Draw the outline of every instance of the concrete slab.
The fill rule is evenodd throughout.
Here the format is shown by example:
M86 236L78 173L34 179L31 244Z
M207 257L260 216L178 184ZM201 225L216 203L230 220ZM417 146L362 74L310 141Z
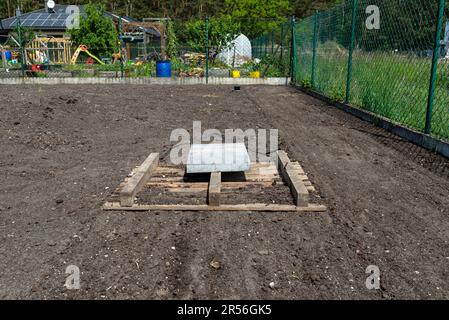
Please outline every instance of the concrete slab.
M187 162L187 173L199 173L222 172L237 172L248 171L250 168L250 158L244 143L229 143L227 144L193 144L190 149Z

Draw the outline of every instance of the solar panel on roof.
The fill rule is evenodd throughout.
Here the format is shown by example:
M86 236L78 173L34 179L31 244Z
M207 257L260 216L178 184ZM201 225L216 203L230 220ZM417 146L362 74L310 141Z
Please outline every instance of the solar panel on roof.
M51 20L51 17L49 16L47 16L44 21L43 21L41 26L44 26L48 24L49 20Z
M20 24L24 27L39 29L64 29L67 27L66 22L70 14L66 13L67 6L63 5L56 5L54 13L49 13L45 11L45 9L23 14L19 17L13 17L2 20L3 28L6 29L14 29L16 26L18 21L20 21ZM81 10L83 15L83 10L81 5ZM132 21L134 19L128 19Z
M21 25L25 27L44 28L50 28L54 27L61 28L66 28L66 21L69 15L63 11L61 13L57 13L37 12L27 14L20 17L20 21ZM5 26L12 28L17 24L17 18L14 18L5 23Z
M38 18L40 14L38 13L32 13L26 18L28 19L29 18L30 19L34 19Z
M58 19L57 21L56 19L52 25L53 26L64 27L65 25L65 21L66 23L65 19Z

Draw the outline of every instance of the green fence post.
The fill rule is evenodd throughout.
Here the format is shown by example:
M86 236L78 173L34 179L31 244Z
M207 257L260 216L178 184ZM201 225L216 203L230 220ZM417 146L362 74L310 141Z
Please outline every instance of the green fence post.
M205 69L206 84L208 84L209 76L209 19L210 18L206 17L205 22L205 44L206 62L206 71Z
M125 77L124 76L124 58L123 49L124 49L122 36L123 32L122 27L122 18L120 15L119 20L119 38L120 62L121 78Z
M284 35L284 23L282 23L281 28L281 36L280 41L281 51L280 55L281 61L283 61L283 57L284 45L284 39L283 41Z
M433 57L431 70L431 74L429 88L428 101L427 105L426 118L424 133L426 134L430 134L431 130L432 115L433 111L434 96L436 87L437 75L438 60L440 55L440 44L441 32L443 24L444 13L445 5L445 0L439 0L438 16L438 20L436 28L433 52Z
M317 43L318 23L318 18L319 12L317 11L315 12L314 21L314 26L313 41L313 45L312 64L311 83L312 88L316 87L315 86L316 63L316 57Z
M253 39L251 42L252 56L252 58L256 58L257 56L257 49L256 45L257 43L257 39Z
M259 58L260 60L261 55L260 42L260 38L259 36L256 40L256 52L257 58Z
M291 21L291 55L290 60L291 65L290 70L291 82L292 84L296 84L297 61L296 52L296 37L295 16L292 16Z
M275 33L274 32L274 28L271 32L271 55L275 54L274 53L274 37Z
M19 16L17 19L17 26L18 40L20 48L21 60L20 58L21 68L22 77L25 77L25 67L26 51L24 47L24 43L22 35L22 28L20 18Z
M264 47L265 47L264 50L264 56L267 56L268 52L268 33L265 33L263 37Z
M353 0L353 9L352 13L351 30L351 35L349 47L348 69L347 73L346 92L345 99L345 103L349 103L350 97L350 91L352 76L353 53L354 49L355 39L355 35L357 8L357 0Z

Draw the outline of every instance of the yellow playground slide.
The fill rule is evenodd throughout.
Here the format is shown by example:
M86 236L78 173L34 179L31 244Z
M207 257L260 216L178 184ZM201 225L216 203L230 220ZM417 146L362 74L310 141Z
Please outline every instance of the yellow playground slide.
M87 50L87 46L83 45L80 45L75 52L71 59L71 62L69 62L73 65L77 63L76 62L81 52L84 52L97 61L98 63L103 65L104 64L102 61L92 54Z

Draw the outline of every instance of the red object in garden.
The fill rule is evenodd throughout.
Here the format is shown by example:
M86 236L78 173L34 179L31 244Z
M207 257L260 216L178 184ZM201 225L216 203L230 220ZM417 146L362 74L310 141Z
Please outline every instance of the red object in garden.
M88 57L86 61L86 64L91 65L95 64L94 63L93 59L90 57Z

